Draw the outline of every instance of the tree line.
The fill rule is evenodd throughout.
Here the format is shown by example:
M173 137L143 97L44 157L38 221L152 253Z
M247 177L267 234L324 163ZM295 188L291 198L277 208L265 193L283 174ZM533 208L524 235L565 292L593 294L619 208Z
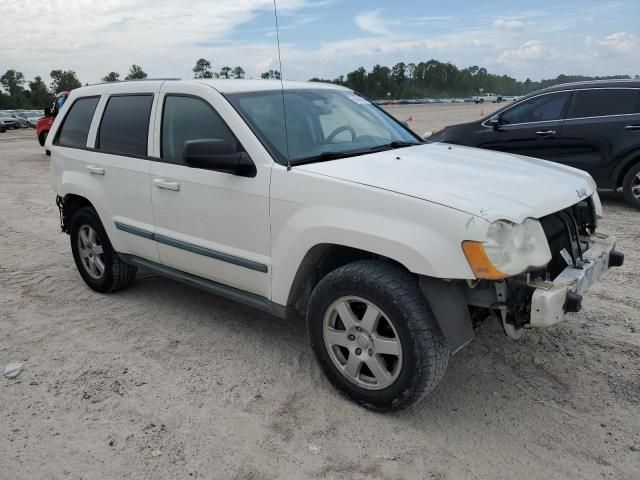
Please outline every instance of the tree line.
M57 93L73 90L82 86L75 71L55 69L50 72L51 83L47 86L40 76L36 76L33 80L27 82L23 73L10 68L0 78L0 84L5 92L0 91L0 109L43 109L51 105ZM148 76L139 65L132 65L125 79L143 79ZM101 79L106 82L119 80L118 72L111 72Z
M452 63L444 63L433 59L426 62L407 63L400 62L391 67L376 65L369 71L362 67L332 80L314 77L310 81L328 82L346 86L372 99L459 97L475 95L481 90L502 95L523 95L555 84L598 79L630 79L629 75L619 75L604 77L592 77L576 75L560 75L553 79L534 81L528 78L524 82L506 75L490 74L485 67L473 66L460 69ZM52 104L55 94L81 87L81 83L74 71L57 69L50 71L51 84L47 85L39 75L27 82L22 72L9 69L0 78L0 84L5 92L0 91L0 109L43 108ZM210 60L199 58L192 69L195 79L242 79L247 75L241 66L232 67L224 66L215 71ZM146 79L148 74L138 65L133 64L123 80ZM261 79L281 79L280 71L271 69L260 74ZM120 81L120 73L113 71L101 78L103 82Z
M73 70L52 70L50 74L51 82L48 86L39 75L28 83L23 73L10 68L0 78L0 85L4 91L0 90L0 109L43 109L51 105L57 93L70 91L83 85ZM245 70L240 66L233 67L225 66L218 71L213 71L212 62L200 57L193 68L194 78L207 79L245 79ZM124 80L146 79L148 75L141 66L134 64L130 68ZM102 82L116 82L121 80L119 72L111 71L101 78ZM261 79L281 79L280 72L276 70L269 70L261 74Z
M540 89L561 83L601 79L630 79L629 75L619 75L604 77L592 77L577 75L560 75L553 79L534 81L528 78L524 82L506 75L498 75L489 73L486 68L475 66L460 69L452 63L444 63L433 59L425 62L407 64L400 62L391 67L376 65L369 71L362 67L332 80L316 78L312 78L311 81L329 82L346 86L372 99L429 98L464 97L478 94L481 90L507 96L524 95ZM634 77L640 79L639 74Z

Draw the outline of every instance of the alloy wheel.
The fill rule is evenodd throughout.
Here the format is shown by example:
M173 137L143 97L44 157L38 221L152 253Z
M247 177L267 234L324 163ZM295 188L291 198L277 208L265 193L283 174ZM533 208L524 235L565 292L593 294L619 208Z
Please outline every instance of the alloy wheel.
M87 273L94 279L100 279L103 277L105 270L104 251L99 238L95 229L86 224L81 226L78 232L78 251L81 262Z
M399 376L402 366L402 345L398 334L391 320L381 309L369 301L355 296L340 297L330 305L324 316L323 333L325 346L333 363L347 380L362 388L370 390L379 390L389 387Z

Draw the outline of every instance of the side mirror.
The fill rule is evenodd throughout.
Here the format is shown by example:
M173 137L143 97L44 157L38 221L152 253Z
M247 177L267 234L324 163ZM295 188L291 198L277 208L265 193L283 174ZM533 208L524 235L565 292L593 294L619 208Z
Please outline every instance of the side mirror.
M501 121L499 115L493 115L489 120L489 124L494 130L498 130L499 129L501 125Z
M50 107L46 107L44 110L44 115L48 117L53 115Z
M184 142L183 159L185 163L191 167L212 170L248 177L255 177L257 171L254 164L246 152L236 152L234 147L227 141L220 139L197 139Z

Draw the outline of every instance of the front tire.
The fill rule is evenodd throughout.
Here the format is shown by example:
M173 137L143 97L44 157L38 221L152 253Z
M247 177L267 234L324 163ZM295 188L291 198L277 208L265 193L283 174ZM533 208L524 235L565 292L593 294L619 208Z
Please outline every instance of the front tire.
M87 285L94 290L102 293L111 292L126 288L132 284L135 279L137 268L122 261L113 248L96 211L91 207L85 207L78 210L73 217L71 223L70 235L71 247L75 263L80 274Z
M46 131L41 133L40 134L38 138L40 146L44 147L46 139L48 135L48 131L47 133Z
M341 393L362 406L377 411L394 411L410 407L418 402L435 388L446 370L450 352L433 314L419 286L417 278L399 266L378 261L358 261L334 270L321 280L312 293L307 314L307 332L316 358L326 377Z
M623 182L623 192L626 202L630 205L640 210L640 162L639 162L632 166L625 176Z

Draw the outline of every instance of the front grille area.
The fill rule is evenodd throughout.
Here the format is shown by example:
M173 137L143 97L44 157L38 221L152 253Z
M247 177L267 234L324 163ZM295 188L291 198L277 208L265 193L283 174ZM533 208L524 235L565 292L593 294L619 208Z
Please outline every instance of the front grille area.
M551 281L569 265L578 265L583 253L588 247L588 237L596 231L597 221L593 199L589 197L568 208L540 218L540 222L547 238L552 256L552 259L544 273ZM569 256L570 262L566 261Z

